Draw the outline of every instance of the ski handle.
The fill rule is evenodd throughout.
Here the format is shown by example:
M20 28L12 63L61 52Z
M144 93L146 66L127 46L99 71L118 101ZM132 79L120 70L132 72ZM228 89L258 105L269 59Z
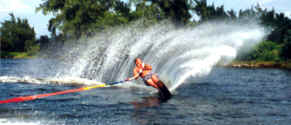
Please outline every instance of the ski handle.
M121 83L130 81L134 80L134 77L130 77L132 78L128 78L124 80L115 82L110 82L106 84L110 85L113 85Z

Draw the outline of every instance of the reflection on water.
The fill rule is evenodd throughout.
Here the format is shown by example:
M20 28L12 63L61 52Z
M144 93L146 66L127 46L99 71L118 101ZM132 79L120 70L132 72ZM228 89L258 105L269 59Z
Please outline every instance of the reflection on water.
M144 98L140 101L134 101L129 104L132 104L134 107L133 118L136 122L137 123L141 125L146 125L150 124L151 119L147 119L150 118L154 119L159 118L155 115L157 115L156 111L148 112L142 110L146 110L147 108L151 108L160 106L161 104L161 99L160 101L159 97L154 96L150 96L148 97L142 97Z
M164 101L160 100L160 99L159 97L151 96L149 97L144 97L142 101L134 101L129 104L132 104L136 110L143 108L158 106L160 106L160 104Z

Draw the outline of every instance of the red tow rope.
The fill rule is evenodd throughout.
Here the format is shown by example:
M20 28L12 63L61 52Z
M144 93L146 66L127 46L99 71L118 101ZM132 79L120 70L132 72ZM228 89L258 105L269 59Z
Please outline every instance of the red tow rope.
M127 79L123 81L114 82L110 82L106 84L101 84L90 86L74 89L67 90L55 92L51 93L41 94L26 96L17 97L5 100L0 100L0 104L11 103L15 103L19 102L35 100L36 99L43 98L56 95L63 95L63 94L79 92L89 90L95 88L99 88L108 86L117 84L132 80L134 79L132 78L128 79Z
M77 88L79 89L74 89L62 91L52 93L42 94L27 96L25 96L17 97L5 100L1 100L0 103L1 104L7 103L11 103L20 102L33 100L46 97L50 96L59 95L70 93L78 92L83 91L85 90L82 88Z

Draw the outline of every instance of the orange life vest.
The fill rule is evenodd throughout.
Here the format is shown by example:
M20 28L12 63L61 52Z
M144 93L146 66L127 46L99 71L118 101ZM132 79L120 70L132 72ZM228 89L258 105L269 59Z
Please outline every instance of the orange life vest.
M134 69L134 76L137 75L138 75L143 78L148 74L151 73L152 69L152 67L150 65L142 63L141 65L137 64L136 63L136 67Z

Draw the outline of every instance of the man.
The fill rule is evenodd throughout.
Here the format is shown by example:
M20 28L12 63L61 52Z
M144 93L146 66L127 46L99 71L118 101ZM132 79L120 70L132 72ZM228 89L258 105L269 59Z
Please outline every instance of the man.
M153 73L152 70L152 66L151 66L148 64L143 63L141 59L140 58L136 58L135 60L135 64L136 66L133 70L134 76L132 78L128 78L127 80L131 80L136 79L136 80L140 77L142 78L144 82L147 86L151 86L159 90L160 97L164 100L170 99L172 95L171 94L167 87L164 84L158 77L157 74Z

